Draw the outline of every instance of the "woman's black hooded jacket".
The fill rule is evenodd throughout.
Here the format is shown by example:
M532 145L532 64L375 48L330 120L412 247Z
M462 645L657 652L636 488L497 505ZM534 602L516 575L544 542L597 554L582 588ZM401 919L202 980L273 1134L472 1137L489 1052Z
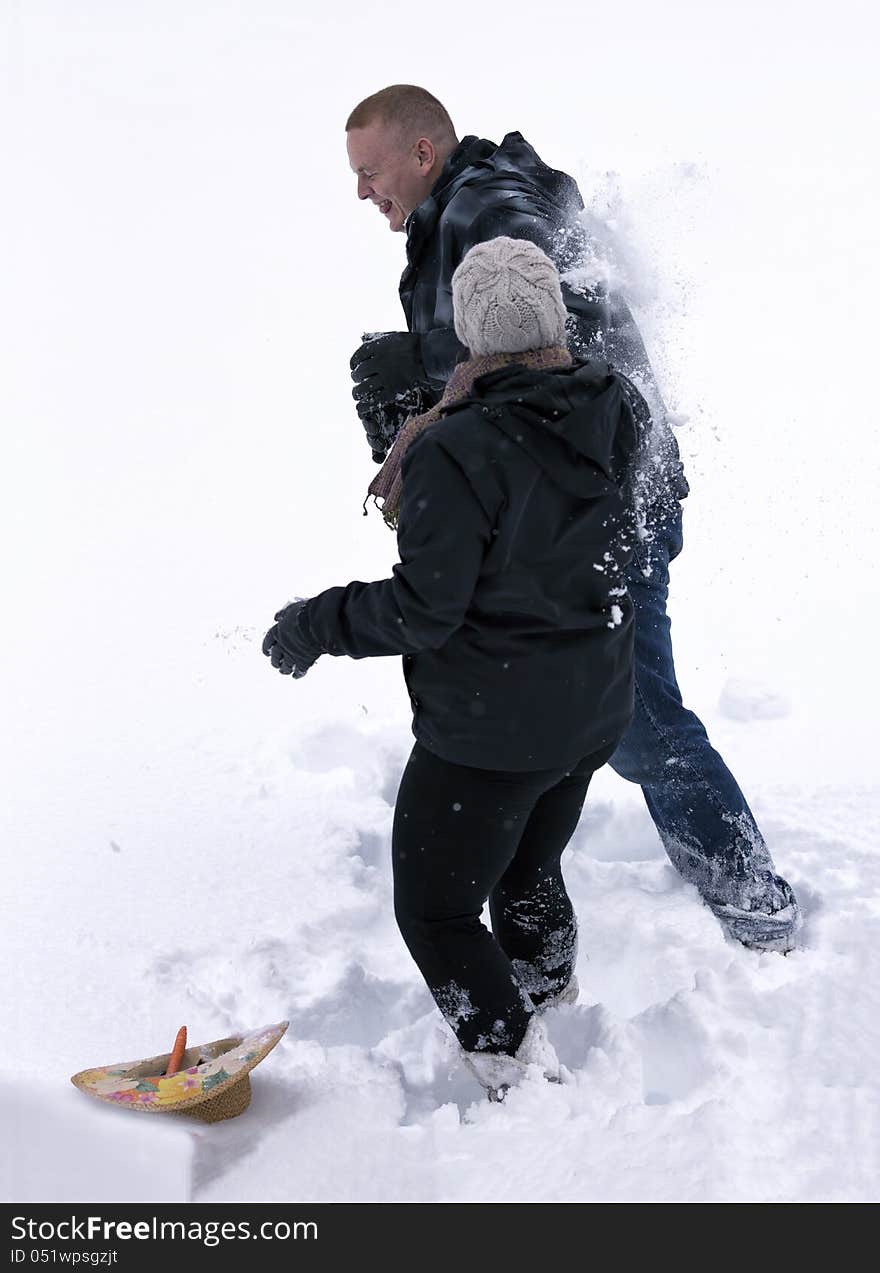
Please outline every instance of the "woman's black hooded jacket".
M424 746L446 760L480 768L525 771L566 766L620 738L631 716L633 689L633 617L624 577L633 542L629 481L641 440L622 382L603 362L589 361L549 372L511 365L477 379L469 397L450 406L447 414L416 437L402 460L403 486L398 525L399 560L389 579L328 589L309 601L304 617L315 639L330 654L354 657L401 654L413 709L413 733Z

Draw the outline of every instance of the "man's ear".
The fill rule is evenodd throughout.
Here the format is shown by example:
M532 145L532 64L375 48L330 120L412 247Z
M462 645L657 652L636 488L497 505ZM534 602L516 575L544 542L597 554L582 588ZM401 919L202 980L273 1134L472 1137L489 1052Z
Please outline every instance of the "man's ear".
M430 139L426 138L420 138L416 144L416 154L420 168L431 168L436 158L436 151Z

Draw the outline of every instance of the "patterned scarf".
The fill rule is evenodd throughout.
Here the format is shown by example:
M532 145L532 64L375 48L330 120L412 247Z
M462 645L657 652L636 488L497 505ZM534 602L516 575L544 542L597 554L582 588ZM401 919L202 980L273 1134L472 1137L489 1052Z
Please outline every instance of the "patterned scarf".
M385 522L394 530L397 526L402 490L401 462L407 449L415 438L429 425L439 420L450 405L470 395L475 380L488 373L513 364L536 370L548 370L570 366L572 361L570 353L563 346L549 346L544 348L517 353L500 353L478 356L458 364L454 369L440 401L426 412L410 417L398 435L381 469L370 484L364 506L364 514L370 495L381 510Z

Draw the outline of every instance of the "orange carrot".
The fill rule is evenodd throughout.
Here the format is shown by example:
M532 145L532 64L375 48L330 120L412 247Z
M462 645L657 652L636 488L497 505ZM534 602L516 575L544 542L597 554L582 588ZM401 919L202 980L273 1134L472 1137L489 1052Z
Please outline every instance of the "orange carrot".
M185 1025L178 1030L165 1075L167 1077L173 1075L179 1071L184 1053L186 1049L187 1039L187 1030Z

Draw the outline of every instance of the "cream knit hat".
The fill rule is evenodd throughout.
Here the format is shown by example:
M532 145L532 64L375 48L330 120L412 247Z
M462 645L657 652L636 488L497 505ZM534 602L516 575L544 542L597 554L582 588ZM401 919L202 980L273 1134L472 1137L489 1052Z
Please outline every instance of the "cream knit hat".
M500 236L474 246L466 254L452 277L455 333L472 355L518 352L566 344L565 327L567 313L563 300L558 272L549 257L531 241Z

